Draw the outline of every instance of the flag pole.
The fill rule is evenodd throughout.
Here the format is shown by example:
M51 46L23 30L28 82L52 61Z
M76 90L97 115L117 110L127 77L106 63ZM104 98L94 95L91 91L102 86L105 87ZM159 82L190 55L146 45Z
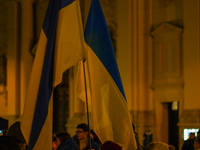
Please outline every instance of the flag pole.
M90 150L91 150L91 138L90 133L91 133L90 129L90 125L89 112L88 100L87 91L86 77L85 66L85 64L84 64L86 60L84 57L83 61L83 65L84 77L85 88L86 102L87 114L88 126L89 130L88 128L89 132L88 130L89 140L89 144Z

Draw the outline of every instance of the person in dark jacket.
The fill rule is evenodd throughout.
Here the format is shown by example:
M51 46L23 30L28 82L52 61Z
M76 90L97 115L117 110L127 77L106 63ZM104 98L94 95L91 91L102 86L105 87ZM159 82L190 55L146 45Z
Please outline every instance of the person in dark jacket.
M89 139L91 142L91 149L99 150L100 148L97 143L96 144L92 138L89 138L89 129L87 124L83 123L82 123L77 126L76 135L75 135L71 138L64 142L57 150L86 150L90 149L90 144Z
M56 132L55 141L56 146L58 149L60 145L61 146L67 139L71 138L70 134L67 132L58 132L57 134Z
M20 125L21 127L21 122L17 121L11 125L8 130L7 135L8 136L16 138L18 142L20 149L21 150L25 150L27 145L24 137L21 130Z
M194 150L193 143L194 145L195 137L195 133L193 133L191 132L189 136L189 137L190 138L185 141L184 142L182 146L182 150Z
M19 146L18 141L15 137L7 136L0 136L0 150L21 150Z

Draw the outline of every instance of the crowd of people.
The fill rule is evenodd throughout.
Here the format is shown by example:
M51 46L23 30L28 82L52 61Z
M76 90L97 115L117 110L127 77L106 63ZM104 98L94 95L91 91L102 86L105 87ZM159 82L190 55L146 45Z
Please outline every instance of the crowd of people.
M88 125L83 123L77 126L76 134L75 134L71 139L69 135L65 142L61 142L63 141L61 136L58 136L62 134L61 133L57 133L55 137L56 140L53 142L53 146L55 141L55 144L57 140L61 140L60 145L56 144L57 147L52 150L85 150L89 149L89 140L88 142L89 136ZM132 123L134 132L137 145L137 150L175 150L175 148L173 145L169 145L163 142L157 141L153 141L153 139L152 134L150 130L146 131L143 136L143 142L141 145L139 142L139 138L135 130L135 127ZM123 150L123 147L112 141L107 141L103 143L102 144L92 129L90 136L91 136L91 149L94 150L100 150L98 149L105 150ZM189 138L185 141L184 142L181 148L183 150L200 150L200 129L195 138L195 133L191 133L189 134Z
M79 124L78 124L76 128L76 133L73 137L67 136L65 135L70 135L66 132L60 132L55 134L55 137L52 145L52 149L55 150L86 150L90 149L95 150L122 150L122 147L118 144L112 141L107 141L102 144L98 138L93 130L92 129L89 136L89 128L87 124L83 123ZM90 139L89 137L90 135ZM63 140L64 139L66 140Z
M52 146L52 150L90 150L88 149L95 150L123 150L123 147L119 145L119 144L109 140L102 143L101 142L98 137L92 129L89 133L89 128L87 124L83 123L77 125L75 135L71 137L69 133L65 131L54 134ZM25 150L27 149L27 145L20 128L20 122L18 121L11 125L8 131L6 136L0 136L0 150ZM148 143L144 146L144 143L140 144L138 135L137 134L135 130L135 126L133 124L133 130L134 132L137 145L137 150L175 150L175 148L173 145L169 145L165 143L158 141L157 142L152 140ZM185 140L181 148L183 150L200 150L200 129L196 136L195 137L195 133L190 133L189 138ZM150 133L148 130L148 135L150 135Z

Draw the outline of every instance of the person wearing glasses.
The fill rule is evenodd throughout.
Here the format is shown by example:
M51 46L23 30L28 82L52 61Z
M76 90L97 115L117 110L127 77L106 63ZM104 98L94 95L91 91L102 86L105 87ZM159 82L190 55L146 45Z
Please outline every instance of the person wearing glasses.
M76 128L76 134L71 138L63 143L62 146L61 146L56 150L89 150L90 148L90 144L89 140L91 140L91 149L94 150L99 150L100 148L96 142L91 138L90 139L89 132L89 128L87 124L83 123L79 124L78 124Z

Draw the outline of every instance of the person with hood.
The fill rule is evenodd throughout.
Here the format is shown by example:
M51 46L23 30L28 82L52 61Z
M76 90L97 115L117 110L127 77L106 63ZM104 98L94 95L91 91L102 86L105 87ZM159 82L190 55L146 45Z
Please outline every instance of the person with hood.
M11 125L8 130L7 135L8 136L16 138L17 141L19 145L20 149L21 150L26 150L26 147L27 145L21 130L20 125L21 127L21 122L17 121Z

